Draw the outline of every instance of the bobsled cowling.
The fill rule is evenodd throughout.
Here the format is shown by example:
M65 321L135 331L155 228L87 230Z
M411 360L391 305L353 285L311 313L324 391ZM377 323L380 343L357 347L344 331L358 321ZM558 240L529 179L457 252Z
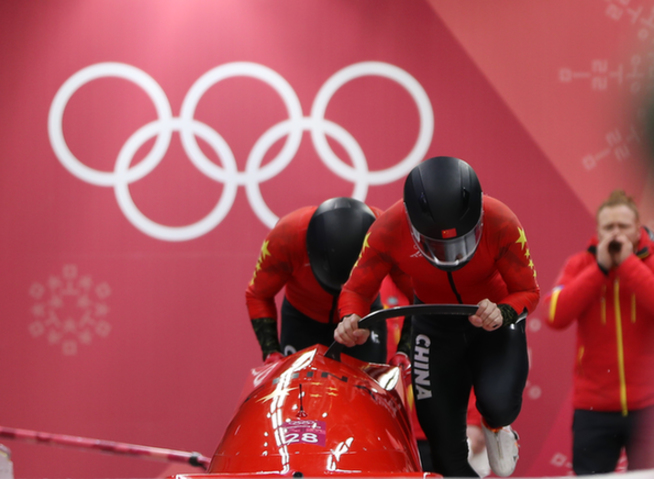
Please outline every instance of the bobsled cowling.
M330 348L318 345L302 350L275 363L254 369L235 414L214 454L207 472L203 474L179 475L175 479L199 479L223 476L275 477L279 476L314 477L341 475L364 477L443 477L439 474L422 472L416 442L407 413L406 388L399 368L388 365L364 362L341 353L343 346L335 342ZM368 327L372 322L398 316L416 314L441 314L470 315L476 313L477 305L430 305L420 304L376 311L361 319L358 327Z
M207 473L178 476L198 479L218 475L275 476L315 477L341 474L363 476L377 475L426 476L421 470L418 452L406 409L405 389L398 367L364 362L345 355L339 361L325 357L326 346L316 345L286 357L277 363L253 370L250 392L237 410L214 455ZM436 474L426 474L432 477L441 477Z

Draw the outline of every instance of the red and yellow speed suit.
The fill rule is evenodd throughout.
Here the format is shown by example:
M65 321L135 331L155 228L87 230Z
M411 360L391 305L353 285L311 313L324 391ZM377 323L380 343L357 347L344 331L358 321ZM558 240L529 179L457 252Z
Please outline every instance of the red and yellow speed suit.
M466 422L470 392L473 386L477 399L477 408L490 428L502 427L514 421L520 411L522 394L528 373L528 362L524 323L510 324L491 332L475 327L465 318L458 317L417 315L412 318L412 380L418 418L429 441L433 469L445 476L465 477L477 475L467 461ZM485 299L507 307L513 314L513 321L524 311L531 312L536 307L540 293L525 234L518 220L508 207L494 198L483 195L483 227L479 245L472 259L461 268L452 272L441 271L425 259L414 244L403 202L399 201L373 223L366 238L360 257L341 293L339 308L341 317L354 314L364 317L384 277L390 274L403 293L419 302L431 304L476 304Z
M568 259L552 292L548 297L549 309L548 323L552 328L562 329L577 321L577 358L574 370L574 390L573 405L575 409L599 411L620 411L625 415L630 411L654 405L654 258L651 254L654 243L643 228L636 254L629 256L622 264L605 274L598 266L596 259L597 237L591 240L588 250L577 254Z
M255 321L264 318L274 321L274 331L269 332L274 338L273 343L268 343L267 347L260 341L265 358L270 348L281 349L286 355L317 343L328 345L333 342L333 330L339 322L337 310L337 298L323 289L316 279L312 271L307 251L306 238L308 225L318 206L307 206L299 209L281 218L265 239L256 266L253 276L246 290L246 302L250 319ZM377 362L384 362L386 358L386 324L378 324L374 327L377 337L365 344L351 349L348 353L360 359ZM285 297L281 309L281 346L277 343L276 324L278 316L275 297L285 286ZM379 208L370 207L377 218L382 212ZM374 306L381 308L380 303Z
M411 283L417 297L424 303L435 304L476 304L483 299L509 305L520 315L525 309L531 313L539 301L539 289L535 279L536 275L524 231L515 215L501 202L484 194L483 211L483 232L478 248L469 263L459 270L449 273L439 270L421 256L412 239L403 203L399 200L371 226L360 257L348 281L344 286L339 303L341 317L354 313L363 317L376 296L383 278L390 273L405 295L412 298Z
M281 218L265 238L253 276L246 290L246 302L250 318L271 318L276 319L278 315L275 300L276 294L286 285L285 295L292 305L302 313L314 320L323 323L338 322L338 317L332 309L333 297L320 286L312 272L306 246L306 234L309 221L318 206L311 206L301 208Z

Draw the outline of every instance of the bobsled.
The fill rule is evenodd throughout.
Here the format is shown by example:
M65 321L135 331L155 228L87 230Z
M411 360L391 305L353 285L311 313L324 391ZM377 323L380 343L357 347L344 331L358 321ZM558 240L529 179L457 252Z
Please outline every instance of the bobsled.
M319 477L340 475L363 477L443 477L438 474L422 471L416 442L407 410L406 386L403 373L397 366L360 361L348 355L341 344L333 343L330 347L315 345L273 363L252 370L238 402L238 406L213 456L207 457L197 453L4 427L0 426L0 437L48 444L90 449L106 453L131 455L152 459L186 463L203 468L206 472L174 475L170 479L219 479L223 477ZM373 312L359 321L359 328L369 328L371 323L394 317L418 314L442 314L473 315L478 306L462 305L422 305L395 307Z
M254 369L242 396L242 400L216 449L206 473L176 475L176 479L209 479L218 476L245 476L268 477L274 476L315 477L339 475L360 476L443 477L438 474L422 472L416 441L408 415L403 375L398 367L361 361L342 353L343 346L335 342L331 347L316 345L284 358L276 363ZM397 316L420 313L459 314L472 315L478 307L463 305L418 305L385 309L372 313L361 320L360 327L367 327L371 322Z

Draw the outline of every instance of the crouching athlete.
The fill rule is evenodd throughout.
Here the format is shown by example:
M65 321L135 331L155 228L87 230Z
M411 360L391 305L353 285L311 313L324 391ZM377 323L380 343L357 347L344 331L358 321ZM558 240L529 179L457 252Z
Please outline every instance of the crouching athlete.
M477 175L467 162L451 157L436 157L424 161L410 172L405 182L403 199L392 206L371 226L360 257L340 295L339 308L342 319L335 332L334 338L348 347L365 341L369 331L358 328L358 321L368 310L384 277L391 272L400 272L412 281L415 294L414 303L479 305L476 313L469 317L438 315L416 315L412 322L412 382L419 422L429 442L434 470L446 476L477 476L467 461L466 414L472 386L476 395L476 406L481 415L491 469L500 477L513 474L518 457L517 435L510 426L520 412L528 371L527 345L523 318L536 307L540 294L524 231L514 213L504 203L483 194Z
M341 289L358 257L366 234L370 226L382 212L352 198L340 197L330 199L317 206L303 207L281 218L265 239L253 276L246 290L246 300L249 316L266 362L271 362L315 344L330 345L334 340L334 331L339 321L337 305ZM372 327L369 340L348 350L347 354L365 361L385 363L387 358L387 331L385 322L379 322ZM285 293L281 309L281 333L278 337L276 295L284 286ZM406 354L410 346L410 332L406 327L397 350ZM366 314L382 308L378 287L373 299L366 310Z

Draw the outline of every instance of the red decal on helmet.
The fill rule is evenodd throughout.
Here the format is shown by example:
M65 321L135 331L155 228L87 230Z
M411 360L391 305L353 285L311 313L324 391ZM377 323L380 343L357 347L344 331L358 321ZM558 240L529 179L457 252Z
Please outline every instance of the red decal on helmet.
M447 239L454 238L457 236L457 233L455 228L450 228L452 229L443 230L441 231L442 237L443 239Z

